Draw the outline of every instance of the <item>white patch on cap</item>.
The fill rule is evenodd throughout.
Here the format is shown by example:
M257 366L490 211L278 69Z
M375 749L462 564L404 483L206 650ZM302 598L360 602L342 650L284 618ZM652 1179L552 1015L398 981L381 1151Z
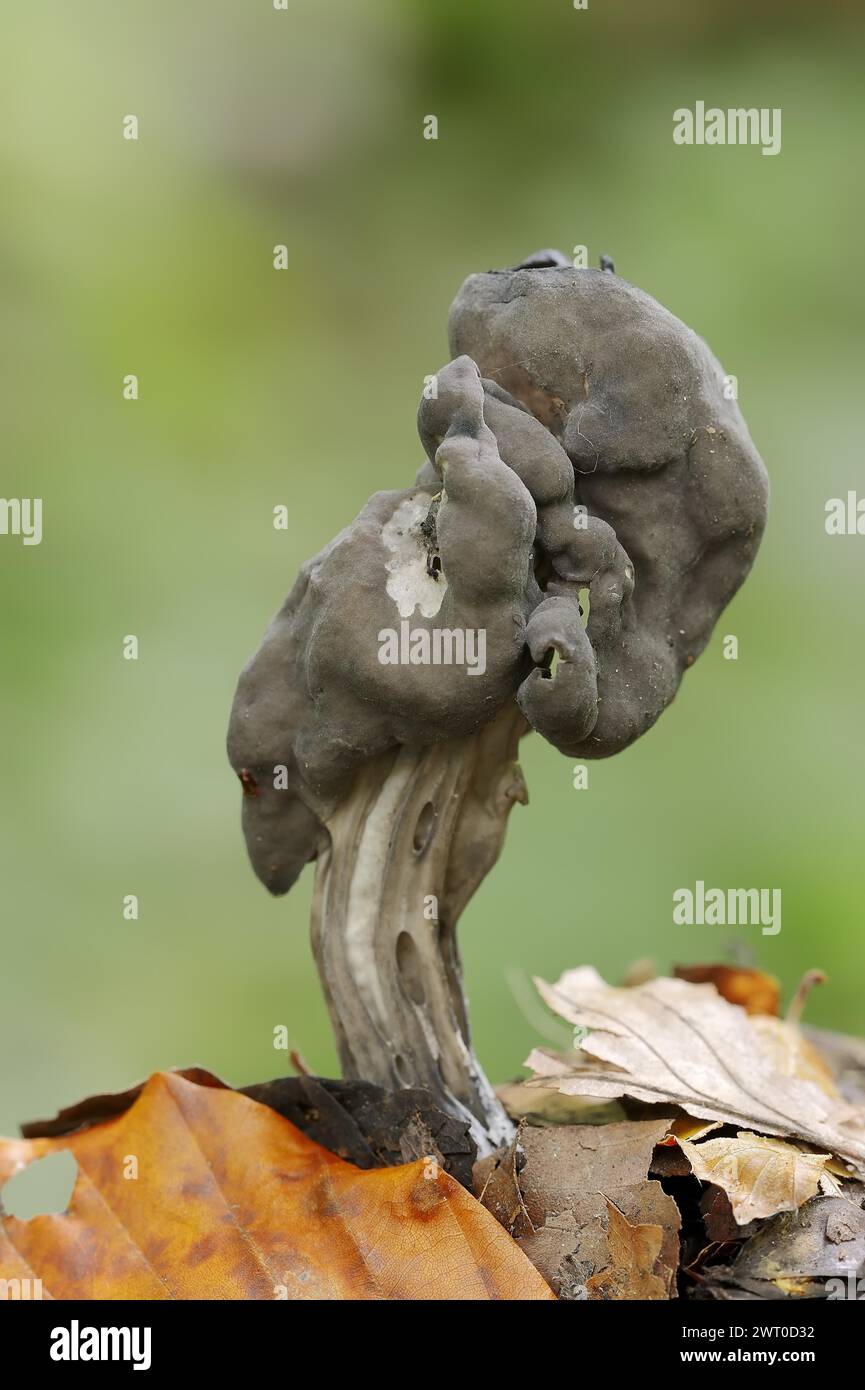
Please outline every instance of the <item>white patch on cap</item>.
M385 564L388 575L386 590L397 606L400 617L412 617L418 608L422 617L433 617L439 612L448 585L445 575L440 572L437 579L427 572L428 553L419 525L428 514L432 498L427 492L417 492L402 501L382 529L382 542L393 557Z

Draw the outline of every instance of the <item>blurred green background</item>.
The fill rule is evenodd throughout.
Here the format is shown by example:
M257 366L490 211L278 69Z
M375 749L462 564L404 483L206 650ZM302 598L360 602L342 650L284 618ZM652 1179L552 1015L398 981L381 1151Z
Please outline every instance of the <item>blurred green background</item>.
M863 539L824 534L825 499L862 487L862 27L843 6L668 1L650 6L595 0L581 13L567 0L292 0L284 13L265 0L4 1L0 119L3 496L44 497L42 546L0 536L3 774L0 985L0 1131L98 1090L120 1088L157 1068L199 1061L236 1084L286 1072L271 1032L281 1022L313 1068L333 1075L336 1059L307 939L312 870L285 900L271 900L250 873L239 832L239 792L222 745L235 678L303 562L354 516L372 490L407 484L421 458L413 417L424 377L446 361L446 308L466 273L513 263L539 246L587 244L704 335L740 387L740 402L774 483L770 527L755 571L661 723L625 756L591 767L589 791L573 790L571 765L536 737L522 745L532 805L513 811L504 859L467 910L460 934L477 1048L494 1080L516 1073L530 1046L555 1034L527 981L587 961L617 980L636 957L670 963L721 960L739 946L792 990L805 968L822 965L831 981L808 1008L813 1022L862 1032L865 943L862 926ZM755 148L677 148L671 139L673 109L695 103L783 108L783 153L770 159ZM702 878L708 885L781 887L783 931L672 926L671 893ZM140 116L139 142L120 138L124 114ZM124 374L139 374L140 400L121 400ZM140 895L140 920L123 921L122 897ZM739 661L721 658L723 634L739 636ZM123 636L139 636L139 662L122 660ZM274 244L289 246L290 269L273 271ZM439 116L438 142L422 139L423 116ZM290 530L273 530L272 508L289 506Z

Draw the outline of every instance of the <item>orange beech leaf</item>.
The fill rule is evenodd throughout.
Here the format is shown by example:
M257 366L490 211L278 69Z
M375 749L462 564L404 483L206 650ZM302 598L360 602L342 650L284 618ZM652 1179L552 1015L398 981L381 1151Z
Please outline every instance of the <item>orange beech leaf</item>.
M731 1003L741 1006L751 1015L776 1015L780 1012L781 994L780 983L776 978L756 969L722 964L707 965L675 966L674 976L696 984L709 983L714 984L721 996Z
M173 1072L152 1075L126 1112L66 1137L0 1141L0 1184L37 1158L67 1149L78 1163L78 1178L68 1212L22 1220L0 1213L0 1279L41 1279L45 1299L447 1299L451 1300L554 1299L553 1293L509 1235L474 1198L430 1160L364 1172L317 1145L276 1112L202 1075L199 1083Z

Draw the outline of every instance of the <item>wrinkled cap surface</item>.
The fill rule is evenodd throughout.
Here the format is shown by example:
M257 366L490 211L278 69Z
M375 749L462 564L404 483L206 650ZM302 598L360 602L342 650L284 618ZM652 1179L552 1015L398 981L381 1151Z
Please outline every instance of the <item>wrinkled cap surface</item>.
M597 656L600 706L596 726L575 752L590 758L617 752L649 728L674 695L683 671L703 651L718 617L749 572L765 525L768 494L767 476L720 363L694 332L649 296L614 274L558 266L477 274L466 279L452 306L449 327L452 352L471 354L483 373L533 413L560 443L574 468L576 502L612 528L633 569L633 592L622 605L619 621L596 633L590 616L588 630Z
M651 726L674 696L683 672L703 650L718 616L749 570L765 523L768 482L735 400L728 399L723 370L704 343L662 306L615 275L552 264L544 252L532 268L470 276L455 299L450 318L451 360L421 400L417 428L427 457L412 488L375 494L350 526L306 566L240 679L229 728L229 756L244 785L244 829L253 866L271 891L284 892L327 841L323 823L364 761L402 745L419 746L476 733L515 698L529 724L568 756L604 757L621 750Z

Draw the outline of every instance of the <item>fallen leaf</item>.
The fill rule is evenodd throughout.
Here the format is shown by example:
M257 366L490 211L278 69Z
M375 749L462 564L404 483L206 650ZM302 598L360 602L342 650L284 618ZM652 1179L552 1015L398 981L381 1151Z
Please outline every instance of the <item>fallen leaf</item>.
M796 1298L806 1297L811 1295L811 1286L810 1281L804 1279L780 1278L774 1281L778 1290L786 1296Z
M713 984L721 996L729 1002L742 1007L751 1015L776 1015L780 1012L781 986L776 978L753 968L723 964L706 965L674 966L674 976L696 984L708 983Z
M589 1268L589 1275L600 1273L613 1257L610 1248L609 1225L606 1219L606 1203L610 1199L632 1226L651 1226L660 1230L660 1243L652 1271L664 1292L658 1291L657 1296L667 1299L676 1297L676 1277L679 1269L681 1216L676 1203L657 1181L646 1180L638 1184L616 1189L609 1195L603 1192L588 1194L578 1209L583 1222L573 1258Z
M835 1197L815 1197L796 1212L781 1214L762 1224L759 1230L746 1240L733 1264L703 1269L700 1281L711 1291L741 1288L758 1297L798 1296L827 1297L824 1280L834 1278L843 1281L843 1296L857 1297L857 1282L865 1273L865 1212L862 1208L865 1189L857 1185L854 1200Z
M277 1111L317 1143L363 1169L391 1166L431 1155L465 1187L471 1190L473 1165L477 1152L468 1121L447 1114L438 1107L431 1093L419 1087L390 1091L366 1081L325 1079L304 1075L279 1079L243 1088L242 1093Z
M806 1037L816 1048L821 1058L829 1064L834 1079L842 1095L848 1102L865 1107L865 1039L848 1036L808 1026L803 1030Z
M0 1279L40 1278L45 1297L64 1299L459 1299L552 1299L554 1295L516 1245L487 1212L436 1163L419 1160L404 1166L363 1172L314 1143L275 1111L225 1087L212 1076L202 1083L174 1073L158 1073L145 1084L133 1104L122 1113L64 1138L0 1141L0 1184L38 1157L62 1150L71 1151L80 1170L68 1212L21 1221L0 1212Z
M666 1133L668 1120L658 1119L653 1121L624 1122L601 1127L571 1126L524 1131L522 1138L524 1161L518 1176L526 1211L534 1227L542 1226L551 1213L557 1215L567 1211L575 1212L586 1199L603 1193L616 1200L619 1190L646 1183L655 1145Z
M670 1297L665 1279L655 1272L663 1241L664 1232L660 1226L644 1224L633 1226L611 1201L607 1198L607 1232L611 1258L610 1266L587 1279L587 1287L590 1299L615 1300L665 1300Z
M539 1230L519 1240L520 1247L562 1301L585 1301L589 1297L587 1281L594 1272L593 1260L581 1258L580 1239L574 1218L553 1218Z
M433 1154L449 1174L471 1190L472 1168L477 1151L467 1122L441 1112L431 1093L421 1088L407 1088L394 1092L364 1081L318 1078L306 1073L239 1088L239 1092L274 1109L319 1144L361 1168L391 1166ZM25 1138L57 1137L84 1129L128 1110L141 1093L144 1082L120 1092L92 1096L60 1111L53 1119L28 1122L20 1127ZM186 1068L174 1073L202 1085L222 1087L222 1083L201 1068Z
M779 1216L774 1222L768 1223L745 1245L741 1257L743 1270L764 1277L834 1277L855 1272L859 1278L865 1275L865 1212L862 1208L862 1188L858 1204L837 1197L816 1197L799 1214Z
M627 990L608 986L591 966L566 972L554 986L536 980L540 993L550 1007L574 1025L588 1030L579 1047L594 1063L570 1071L538 1049L527 1059L542 1086L553 1079L563 1093L611 1098L631 1097L664 1106L674 1104L696 1118L721 1121L776 1136L795 1137L845 1159L856 1171L865 1172L865 1137L847 1123L849 1111L838 1122L835 1103L814 1082L779 1073L766 1053L753 1022L742 1009L721 998L714 986L663 977Z
M711 1186L706 1187L700 1201L699 1207L706 1236L711 1243L724 1244L740 1242L759 1228L760 1222L753 1222L743 1227L736 1222L730 1201L726 1193L719 1187Z
M687 1159L673 1137L663 1140L655 1149L650 1170L651 1176L663 1179L687 1177L692 1177L690 1166Z
M491 1212L504 1224L561 1299L589 1298L588 1279L616 1262L610 1247L607 1199L611 1200L633 1226L653 1226L661 1231L661 1243L653 1262L653 1272L671 1297L679 1262L679 1209L658 1182L646 1178L657 1141L666 1134L667 1120L656 1118L651 1121L626 1122L597 1127L579 1125L523 1129L516 1147L493 1159L481 1159L475 1167L475 1191Z
M515 1235L515 1227L519 1221L522 1231L534 1231L534 1226L526 1211L518 1177L518 1162L524 1162L524 1153L519 1142L519 1130L512 1142L501 1151L484 1157L476 1163L473 1177L475 1194L480 1202L511 1235Z
M852 1208L850 1202L845 1202L846 1210L842 1208L834 1211L827 1216L825 1231L826 1240L832 1244L846 1244L855 1240L862 1228L861 1204L858 1210Z
M716 1298L726 1301L756 1301L801 1302L806 1299L826 1298L823 1282L783 1277L773 1281L755 1279L742 1275L737 1276L733 1267L714 1266L701 1281L704 1295L707 1291Z
M655 961L651 958L646 957L635 960L628 968L621 981L622 987L633 987L647 982L657 976L657 969Z
M146 1085L146 1081L142 1081L119 1092L98 1093L62 1108L52 1118L25 1122L20 1125L21 1135L26 1139L59 1137L73 1133L125 1113L137 1099ZM211 1073L200 1067L175 1068L172 1073L201 1085L222 1088L224 1084Z
M720 1121L705 1121L695 1120L687 1116L679 1116L671 1121L669 1128L669 1137L663 1143L670 1143L678 1139L685 1139L696 1142L722 1127Z
M785 1141L741 1131L734 1137L723 1137L695 1143L683 1138L678 1141L689 1161L695 1177L723 1189L730 1201L736 1222L742 1225L786 1211L795 1210L817 1194L825 1165L831 1155L806 1152Z
M760 1017L752 1019L752 1025L760 1040L765 1054L776 1071L783 1075L811 1082L822 1090L837 1106L839 1112L853 1111L844 1100L836 1084L830 1066L797 1025L777 1018Z
M601 1125L628 1119L625 1110L619 1102L598 1100L590 1097L568 1096L561 1093L556 1086L536 1087L521 1081L502 1084L496 1088L496 1093L511 1118L518 1121L525 1120L532 1125Z

